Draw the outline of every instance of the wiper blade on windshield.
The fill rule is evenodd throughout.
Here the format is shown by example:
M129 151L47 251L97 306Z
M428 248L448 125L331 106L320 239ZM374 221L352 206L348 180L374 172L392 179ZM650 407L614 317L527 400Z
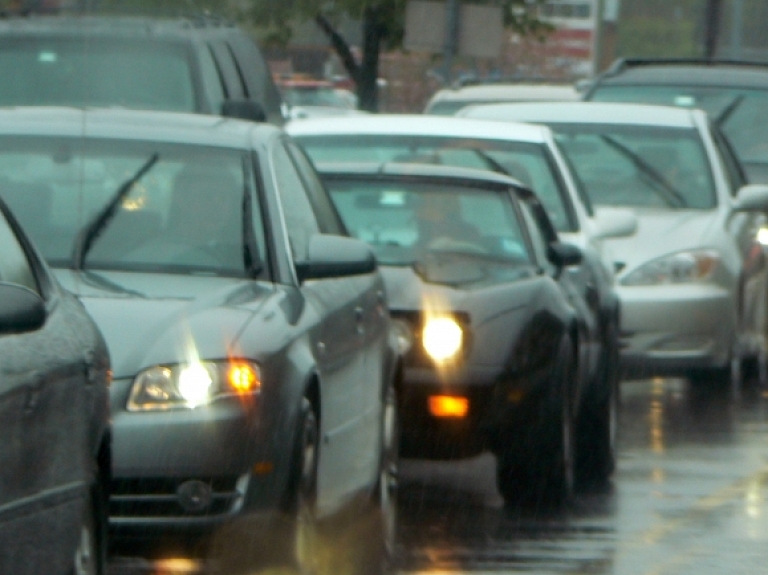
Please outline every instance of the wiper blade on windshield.
M736 110L742 103L745 97L742 93L733 99L728 105L723 108L720 112L714 119L715 125L721 126L729 119Z
M649 177L658 185L657 189L662 197L669 205L677 207L687 207L687 202L683 195L671 184L654 168L632 150L609 135L601 134L600 138L613 148L626 157L643 173Z
M74 247L72 258L72 266L74 270L81 270L88 253L95 241L107 226L117 212L117 208L133 187L158 161L160 157L159 153L154 153L148 159L136 172L135 174L119 186L114 196L101 212L86 226L80 231Z

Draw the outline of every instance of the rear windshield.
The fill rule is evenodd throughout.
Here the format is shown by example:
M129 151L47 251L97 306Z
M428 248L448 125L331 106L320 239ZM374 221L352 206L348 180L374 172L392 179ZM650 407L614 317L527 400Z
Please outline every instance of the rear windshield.
M596 101L633 102L696 108L702 108L721 127L741 161L747 164L768 164L768 146L765 141L768 131L768 90L745 89L721 87L649 86L605 86L597 89L591 99Z
M5 79L0 85L0 106L34 105L108 106L175 111L195 111L194 87L188 52L184 46L170 42L106 40L86 38L5 38L0 43L0 77Z

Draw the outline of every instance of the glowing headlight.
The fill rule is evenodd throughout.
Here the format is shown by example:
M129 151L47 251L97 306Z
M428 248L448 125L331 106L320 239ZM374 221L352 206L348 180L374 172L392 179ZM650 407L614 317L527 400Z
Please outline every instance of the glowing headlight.
M710 250L697 250L680 252L654 260L643 265L629 274L621 281L621 285L632 286L641 286L690 283L705 282L711 278L719 264L721 258L717 252Z
M453 318L447 317L436 317L427 320L422 333L422 343L425 350L433 360L439 362L447 360L456 355L461 349L463 341L463 332L462 328Z
M225 361L221 362L195 362L183 365L155 366L147 369L138 374L133 383L127 406L129 411L159 410L177 408L192 408L209 403L218 397L236 394L251 394L259 391L261 383L258 367L246 361Z

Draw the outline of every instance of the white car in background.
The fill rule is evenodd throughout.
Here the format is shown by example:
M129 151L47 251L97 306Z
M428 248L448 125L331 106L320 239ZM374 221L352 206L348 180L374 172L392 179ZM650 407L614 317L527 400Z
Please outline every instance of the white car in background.
M581 102L538 104L506 104L471 107L460 113L468 118L536 122L549 125L557 134L557 139L595 204L631 207L640 219L637 235L611 241L619 266L618 289L622 304L622 360L630 375L686 375L695 381L740 382L743 359L756 359L761 380L765 378L766 340L766 257L760 241L765 235L768 186L749 185L727 139L703 111L650 105Z
M453 115L461 109L469 105L511 102L553 101L580 101L581 95L572 84L536 83L485 83L465 85L453 88L444 88L435 93L425 107L424 113L431 115Z
M562 241L580 247L584 254L583 264L570 269L582 295L572 304L578 308L588 335L586 349L579 350L581 375L598 399L589 403L601 407L583 419L586 430L580 435L596 446L590 452L594 459L583 466L600 478L606 477L613 468L619 343L618 338L620 308L614 285L614 259L606 249L605 239L633 235L638 225L632 210L610 207L593 209L586 194L572 174L566 159L556 144L552 133L547 127L522 124L504 124L455 118L420 115L379 115L304 120L290 123L286 129L317 164L346 162L384 163L389 162L427 163L484 169L512 176L536 193L546 210Z

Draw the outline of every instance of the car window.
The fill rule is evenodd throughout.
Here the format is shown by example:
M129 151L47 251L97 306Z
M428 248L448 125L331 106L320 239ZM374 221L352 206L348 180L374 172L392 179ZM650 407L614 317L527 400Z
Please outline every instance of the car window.
M547 255L547 248L549 244L547 237L546 231L542 229L538 220L531 206L527 202L523 201L520 205L526 224L526 226L534 252L536 261L541 269L552 276L556 272L556 268L549 259Z
M245 93L241 75L234 60L232 53L223 41L210 43L211 51L220 70L224 79L228 97L234 99L241 99L245 97Z
M309 240L312 235L320 232L320 228L303 182L288 152L283 145L275 145L272 150L272 156L277 189L280 195L289 239L294 258L299 262L307 258Z
M106 40L85 37L78 39L49 37L36 38L5 38L0 41L0 77L14 79L0 83L0 106L26 105L119 106L133 108L193 112L196 108L195 96L189 53L185 46L178 43L147 40L135 41Z
M371 244L381 263L392 265L409 265L435 254L454 253L470 258L491 258L498 265L515 265L531 261L520 225L511 200L506 193L451 183L439 183L386 179L327 176L324 180L347 228L351 234Z
M221 110L223 102L226 99L221 77L209 49L201 49L199 52L201 79L203 84L203 88L212 106L211 113L217 113Z
M228 38L228 44L235 56L235 60L243 75L249 97L255 99L263 104L271 121L275 121L280 113L281 105L281 98L278 90L274 83L269 69L261 53L252 41L240 33L232 33Z
M743 171L732 151L731 147L724 137L716 127L712 127L713 140L721 158L726 176L728 180L731 194L736 195L740 188L746 183Z
M55 266L70 266L76 243L83 229L100 213L122 185L144 168L148 170L132 187L94 242L87 258L86 267L132 271L159 271L169 273L199 273L239 276L246 274L243 247L243 199L245 192L246 156L241 151L189 145L90 139L84 143L77 139L22 137L0 138L0 193L44 255ZM257 203L253 202L256 243L262 259L266 258L263 229Z
M346 233L343 225L313 165L301 148L293 142L288 141L285 145L294 162L299 173L304 183L316 213L320 229L324 233L342 235Z
M0 210L0 246L4 246L0 252L0 282L11 283L20 285L39 293L39 289L31 266L27 258L26 254L19 241L2 212Z
M439 164L488 170L512 176L534 191L542 201L558 231L576 231L578 228L570 201L556 167L544 146L534 143L487 139L416 136L352 136L296 136L297 141L302 145L314 162L411 162Z
M709 159L697 131L691 128L672 128L586 124L556 124L552 126L557 133L557 141L570 160L594 204L671 209L710 209L716 206L715 188Z
M721 127L732 144L737 155L744 162L768 163L768 147L766 143L765 134L768 129L768 118L765 113L768 103L768 90L748 89L711 86L655 86L651 85L613 86L604 85L597 87L590 99L597 101L636 102L679 106L689 108L702 108Z

